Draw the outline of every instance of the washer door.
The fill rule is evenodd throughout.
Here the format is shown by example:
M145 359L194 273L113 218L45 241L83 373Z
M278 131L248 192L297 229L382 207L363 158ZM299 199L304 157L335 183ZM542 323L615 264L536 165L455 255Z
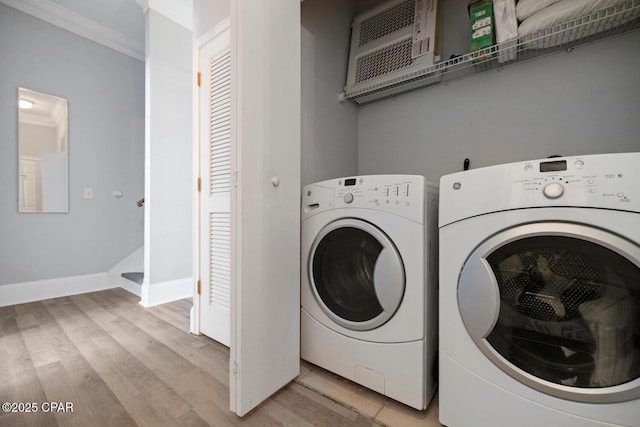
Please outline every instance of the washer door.
M342 219L330 223L321 230L314 241L311 248L308 268L312 290L321 308L335 323L349 329L362 331L376 328L382 325L392 317L400 305L405 291L405 276L404 265L396 247L386 234L378 228L367 222L356 219Z
M458 302L462 318L469 333L481 350L501 369L516 379L536 389L561 398L593 403L622 401L640 398L640 248L628 240L595 228L572 224L546 223L520 226L494 236L476 248L465 264L459 279Z

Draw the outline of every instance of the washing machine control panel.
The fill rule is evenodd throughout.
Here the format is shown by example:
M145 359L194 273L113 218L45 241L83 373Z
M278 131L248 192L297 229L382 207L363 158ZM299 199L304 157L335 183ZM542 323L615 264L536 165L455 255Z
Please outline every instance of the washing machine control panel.
M638 181L630 181L635 173L631 163L625 161L602 162L592 156L541 160L526 162L512 168L512 180L513 190L525 193L539 193L548 200L565 199L572 201L577 198L581 200L590 200L597 199L609 204L613 203L628 204L633 203L632 196L640 203L640 195Z
M424 217L425 184L434 187L436 186L425 181L424 177L417 175L372 175L356 177L339 178L305 186L303 190L303 216L308 216L316 212L328 209L349 208L360 208L371 209L389 212L422 222Z
M369 177L365 177L346 179L338 179L337 198L347 204L360 207L387 207L391 210L405 210L413 205L422 203L423 183L409 176L402 176L388 181L384 181L375 176Z
M562 207L589 207L640 212L640 152L638 153L617 153L543 159L478 168L443 176L440 182L440 225L481 214L512 209L555 206Z

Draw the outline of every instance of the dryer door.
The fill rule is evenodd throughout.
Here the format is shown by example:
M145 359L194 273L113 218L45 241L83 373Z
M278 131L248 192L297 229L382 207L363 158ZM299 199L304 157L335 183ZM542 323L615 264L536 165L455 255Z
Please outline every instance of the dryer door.
M584 402L612 402L640 398L640 247L619 236L587 226L563 223L543 223L526 225L510 229L491 238L476 248L465 264L459 279L458 302L462 318L469 333L481 350L501 369L518 380L536 389L561 398Z
M400 305L405 291L405 275L404 264L396 247L390 239L383 231L369 223L358 219L342 219L326 225L318 234L312 245L309 260L310 283L317 301L325 313L337 324L349 329L362 331L376 328L382 325L392 317Z

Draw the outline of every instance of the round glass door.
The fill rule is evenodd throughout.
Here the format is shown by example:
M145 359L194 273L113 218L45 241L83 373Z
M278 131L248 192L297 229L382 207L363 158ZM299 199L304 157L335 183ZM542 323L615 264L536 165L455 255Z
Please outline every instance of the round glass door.
M357 219L345 219L334 222L323 228L316 238L312 246L309 262L310 281L316 298L324 312L335 322L344 327L355 330L370 330L382 325L391 318L398 308L404 295L405 283L404 265L396 248L386 234L371 224Z
M460 295L459 300L464 321L475 340L487 355L509 374L536 388L564 398L594 402L626 400L640 396L640 273L638 249L625 240L599 231L591 232L586 228L574 235L536 232L475 252L470 261L484 264L475 273L484 270L489 277L472 277L463 271L459 291L464 293L474 283L490 281L491 293L495 299L493 317L480 334L477 325L469 325L479 319L469 311L486 309L479 306L474 309L468 295Z

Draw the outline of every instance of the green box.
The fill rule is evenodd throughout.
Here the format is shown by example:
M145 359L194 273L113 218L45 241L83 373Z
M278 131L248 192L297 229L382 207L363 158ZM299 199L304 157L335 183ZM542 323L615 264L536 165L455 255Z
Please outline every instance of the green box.
M469 4L470 26L470 42L471 52L491 46L494 44L495 36L493 17L493 3L490 1L473 1Z

